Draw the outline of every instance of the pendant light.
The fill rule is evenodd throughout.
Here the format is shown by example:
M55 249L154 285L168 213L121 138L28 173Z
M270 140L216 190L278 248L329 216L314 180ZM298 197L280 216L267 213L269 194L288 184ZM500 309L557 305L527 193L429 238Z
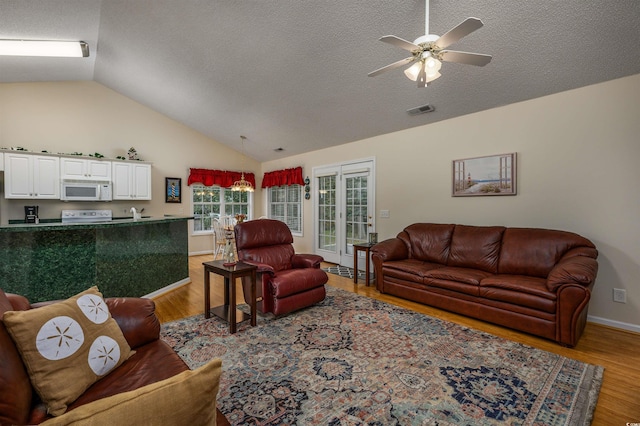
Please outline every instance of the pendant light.
M242 151L243 159L241 177L239 181L234 182L231 188L232 191L249 192L253 192L254 190L253 185L249 182L245 180L244 171L244 159L245 155L244 148L244 141L246 140L246 136L240 136L242 143Z

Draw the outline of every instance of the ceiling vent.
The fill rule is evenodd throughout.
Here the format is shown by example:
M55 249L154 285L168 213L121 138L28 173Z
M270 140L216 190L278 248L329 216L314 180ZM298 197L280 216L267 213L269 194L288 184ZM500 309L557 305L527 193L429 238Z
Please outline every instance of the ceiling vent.
M407 113L411 115L417 115L431 112L435 111L435 107L429 104L421 106L410 109L407 110Z

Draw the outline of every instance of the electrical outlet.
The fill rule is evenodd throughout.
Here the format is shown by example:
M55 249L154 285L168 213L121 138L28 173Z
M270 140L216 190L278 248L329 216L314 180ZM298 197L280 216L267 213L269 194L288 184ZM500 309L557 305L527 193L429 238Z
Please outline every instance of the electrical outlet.
M613 301L615 302L622 303L626 303L626 291L627 290L623 289L614 288L613 291Z

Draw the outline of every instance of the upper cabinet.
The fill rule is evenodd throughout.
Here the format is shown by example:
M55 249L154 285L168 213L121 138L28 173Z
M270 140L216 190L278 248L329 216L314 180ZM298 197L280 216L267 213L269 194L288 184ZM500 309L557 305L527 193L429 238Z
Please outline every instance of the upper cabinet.
M112 174L113 178L113 185L112 196L113 200L151 200L151 164L136 162L113 162Z
M107 161L79 158L73 158L61 157L60 162L61 178L64 180L84 180L111 181L112 173L112 165L111 161Z
M5 181L5 198L22 199L60 199L60 159L56 156L49 156L25 154L13 153L4 153L4 159Z

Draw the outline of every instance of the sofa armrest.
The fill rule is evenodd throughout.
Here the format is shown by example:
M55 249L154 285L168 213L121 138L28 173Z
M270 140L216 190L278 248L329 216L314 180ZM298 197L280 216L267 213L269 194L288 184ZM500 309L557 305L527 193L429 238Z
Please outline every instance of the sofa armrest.
M292 267L296 269L299 268L319 268L322 261L324 260L322 256L317 255L313 254L294 254L292 258Z
M155 304L153 300L141 298L128 298L109 298L105 299L111 314L121 329L125 338L132 349L156 340L159 338L160 328L160 323L155 313Z
M409 254L406 244L400 238L391 238L378 243L371 248L372 258L375 264L376 261L381 262L392 260L399 260L408 258Z
M13 308L13 310L20 311L27 310L31 308L31 306L27 298L23 296L15 294L9 293L5 293L6 296Z
M555 291L564 284L576 284L588 286L595 281L598 269L598 265L597 260L591 257L583 256L572 256L561 259L550 272L547 278L546 286L549 291Z

